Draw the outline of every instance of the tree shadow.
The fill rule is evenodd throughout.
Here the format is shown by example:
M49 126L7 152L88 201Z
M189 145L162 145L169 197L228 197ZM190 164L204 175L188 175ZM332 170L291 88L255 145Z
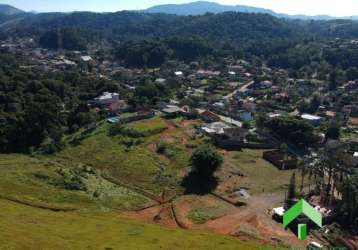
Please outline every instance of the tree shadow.
M190 172L189 174L184 177L181 183L181 186L185 188L184 194L191 194L204 195L208 194L214 190L215 190L218 185L218 180L216 177L212 176L204 176L200 175L196 172Z

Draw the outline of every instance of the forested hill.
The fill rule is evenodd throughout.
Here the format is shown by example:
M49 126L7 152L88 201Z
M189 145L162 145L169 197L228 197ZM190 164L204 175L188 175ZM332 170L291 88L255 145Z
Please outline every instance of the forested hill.
M200 16L188 16L188 17L163 14L151 14L128 12L121 12L104 14L84 12L71 13L73 14L55 13L50 13L34 15L29 16L16 23L2 27L3 31L9 31L13 34L13 30L20 34L27 33L39 34L50 29L68 27L84 28L99 31L119 37L129 37L142 36L150 37L191 34L210 36L224 37L240 39L256 39L264 37L285 36L290 37L298 35L302 31L300 26L294 22L275 18L269 15L259 14L252 14L228 12L221 14L208 14Z
M0 33L4 36L26 36L30 35L39 37L48 35L63 29L73 29L77 31L72 33L72 37L76 32L85 43L96 39L103 38L110 40L119 39L123 40L157 38L164 38L176 36L197 36L215 42L227 42L233 45L242 44L248 41L263 42L276 39L289 40L317 37L338 38L358 38L358 22L347 20L321 21L297 21L277 18L267 14L255 14L232 12L228 12L217 14L207 14L199 16L180 16L165 14L158 14L140 13L123 11L115 13L91 13L87 12L61 13L27 14L10 21L7 17L3 22L0 15Z

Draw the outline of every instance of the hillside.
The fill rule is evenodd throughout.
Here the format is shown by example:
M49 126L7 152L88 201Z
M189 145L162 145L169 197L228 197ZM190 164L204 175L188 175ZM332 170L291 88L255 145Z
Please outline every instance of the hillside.
M2 212L0 230L0 249L40 249L38 248L58 250L67 249L123 249L134 250L141 249L145 250L170 249L197 249L199 250L214 249L220 246L220 249L226 250L243 249L241 250L261 249L258 245L252 242L246 242L223 236L215 235L207 233L189 232L176 229L170 229L124 218L114 212L101 213L95 212L89 212L80 214L76 213L56 212L48 211L19 204L1 199L0 204L2 208Z
M21 10L9 5L4 4L0 4L0 14L5 15L12 15L24 13L25 12Z
M15 25L7 27L9 29L16 29L20 32L25 32L40 33L47 30L51 30L54 27L69 27L82 28L100 31L104 33L111 34L121 37L149 37L177 35L190 34L201 35L201 34L230 36L230 33L236 33L235 37L250 38L256 38L256 36L276 36L278 32L284 32L288 35L298 33L301 28L297 23L291 21L281 20L268 15L258 14L236 13L227 13L214 15L194 16L179 16L163 14L152 14L128 12L124 11L122 12L102 14L97 13L81 12L67 14L59 13L50 13L33 15L29 16ZM216 33L221 31L221 35Z
M293 235L284 231L280 225L275 224L261 211L250 210L255 203L242 207L218 198L213 195L189 195L185 193L181 180L188 167L190 156L194 148L206 142L206 137L195 136L195 126L201 124L201 120L169 119L157 116L152 118L127 124L120 135L109 135L114 125L103 123L89 133L82 131L66 137L66 148L53 155L0 154L0 203L5 216L0 227L0 239L6 239L5 248L22 249L24 245L30 248L41 245L44 249L83 248L90 246L97 249L111 248L144 249L183 249L257 249L263 245L276 245L268 239L278 231L282 234L282 245L303 245ZM286 188L286 182L292 171L281 172L272 165L260 158L263 150L245 150L241 152L221 152L226 158L222 169L218 174L220 185L229 189L233 185L231 176L233 172L242 172L246 177L240 180L246 186L251 186L250 194L261 197L273 192L278 194L274 199L269 195L269 202L264 204L266 209L281 199L281 194ZM226 226L225 218L232 220L231 216L240 216L240 228L233 222ZM252 231L255 221L257 217L261 218L262 228ZM218 188L215 195L229 199L229 194ZM239 233L237 237L228 238L221 235L234 235L225 230ZM130 136L134 132L143 136L139 137ZM261 171L252 171L253 161L255 167ZM49 230L53 231L49 236L43 233ZM219 233L218 235L208 234L207 231ZM271 181L266 181L269 175Z
M154 204L146 195L148 191L157 194L168 184L168 195L179 188L176 177L185 165L185 161L179 153L171 159L158 155L150 149L152 144L163 138L173 138L184 132L180 129L168 128L165 120L157 117L150 120L137 122L127 125L132 128L148 134L143 145L126 148L123 136L112 138L108 137L108 124L103 125L89 135L77 146L70 146L55 156L30 157L25 155L14 154L0 155L0 202L3 212L2 223L0 227L0 248L23 249L34 249L40 246L45 249L83 249L90 246L94 249L159 249L213 249L219 246L223 249L259 249L259 244L252 241L246 241L203 232L195 232L180 230L176 226L164 227L127 218L125 211L137 211ZM159 181L154 179L154 173L158 171L158 160L167 166L168 170ZM122 186L101 177L100 172L107 172L106 177L123 182ZM89 164L79 172L78 166ZM158 128L167 129L158 134ZM94 169L89 169L90 164Z
M277 18L267 14L256 14L236 12L228 12L217 14L210 14L195 16L182 16L163 14L137 13L124 11L115 13L91 13L87 12L63 13L25 14L10 22L8 17L0 18L0 32L4 36L23 36L32 35L40 37L48 32L53 31L53 27L70 29L74 29L72 36L77 37L87 43L99 41L104 38L108 40L132 40L156 38L166 38L176 36L188 37L193 36L200 37L210 42L222 44L227 42L234 46L240 44L241 47L246 46L249 41L257 43L266 43L270 40L291 40L314 37L329 38L356 38L358 31L358 22L348 20L316 21L311 22L290 20ZM5 23L1 24L2 18Z

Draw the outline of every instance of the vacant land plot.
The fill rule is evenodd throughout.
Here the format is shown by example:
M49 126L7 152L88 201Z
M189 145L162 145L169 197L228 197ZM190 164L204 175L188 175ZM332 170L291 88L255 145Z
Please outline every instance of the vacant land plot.
M179 120L167 120L157 116L153 118L126 124L124 128L139 132L142 136L132 138L127 135L108 136L110 125L106 124L102 125L86 138L78 145L70 145L52 159L63 165L72 165L85 164L100 170L107 175L123 183L132 185L159 196L164 192L169 196L173 196L182 193L180 182L183 171L188 165L188 161L192 150L188 145L197 144L199 140L191 138L193 127L195 122L191 122ZM167 154L157 152L157 148L160 143L166 143L167 149Z
M286 190L287 190L290 178L293 172L298 170L279 170L273 165L262 158L263 150L256 150L246 149L240 152L225 152L225 164L220 174L222 182L222 188L228 192L237 191L241 188L248 189L250 194L269 193Z
M186 224L188 227L192 227L194 223L195 224L199 225L218 218L227 214L234 211L235 207L216 198L210 195L204 196L199 196L192 195L188 196L183 196L178 199L174 203L174 205L178 219L182 219L182 224Z

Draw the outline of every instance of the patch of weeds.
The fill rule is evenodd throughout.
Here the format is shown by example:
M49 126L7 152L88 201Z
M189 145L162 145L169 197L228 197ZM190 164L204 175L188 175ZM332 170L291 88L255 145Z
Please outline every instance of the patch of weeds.
M145 134L133 128L129 128L123 125L117 124L112 126L111 126L108 132L108 135L111 136L115 136L119 135L124 136L135 138L145 137Z
M57 171L62 177L60 179L58 184L63 186L64 188L69 190L86 191L86 187L85 180L88 176L90 174L94 174L92 168L85 166L81 166L77 168L61 168Z
M227 209L225 206L221 205L212 206L208 206L204 204L195 204L191 209L189 212L188 217L193 223L198 224L203 224L211 220L213 220L225 215Z
M140 144L144 143L144 139L143 138L133 139L135 138L123 137L120 140L120 144L121 144L127 147L127 148L131 148L135 146L142 145Z
M169 158L173 158L178 150L174 145L164 142L159 142L157 145L157 153L167 156Z

